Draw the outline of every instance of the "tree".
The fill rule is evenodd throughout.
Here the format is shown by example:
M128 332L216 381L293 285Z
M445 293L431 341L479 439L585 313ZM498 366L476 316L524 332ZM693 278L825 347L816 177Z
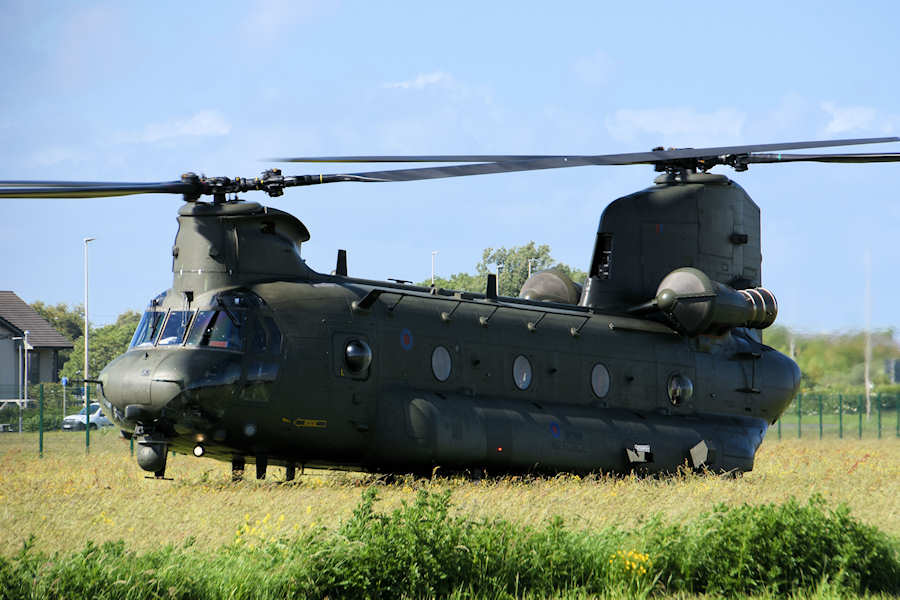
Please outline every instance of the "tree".
M73 341L83 336L84 308L82 303L70 309L66 303L61 303L54 306L48 305L40 301L36 301L30 305L39 315L47 321L61 334L71 341Z
M531 240L528 244L509 248L487 248L483 251L482 259L476 266L476 274L458 273L447 279L435 277L435 285L442 288L483 293L486 288L486 281L488 273L498 273L498 294L505 296L517 297L528 276L530 262L532 273L551 268L562 270L577 283L583 283L586 278L586 273L555 261L550 254L550 247L546 244L538 246ZM430 279L418 284L426 286L431 284Z
M127 311L118 317L115 323L91 330L90 345L90 374L95 377L113 359L126 351L140 318L140 314L133 311ZM75 343L75 348L59 374L75 379L83 377L84 355L84 338L82 335ZM81 375L75 374L81 371Z
M865 334L859 331L835 334L803 334L794 332L783 326L775 326L763 331L765 343L790 356L790 344L793 339L795 359L803 374L802 387L806 390L814 389L838 392L863 389L864 380L864 360ZM892 329L872 331L873 364L878 365L889 359L900 357L900 346L895 340L895 334ZM887 373L875 371L873 379L876 384L883 385L888 383Z

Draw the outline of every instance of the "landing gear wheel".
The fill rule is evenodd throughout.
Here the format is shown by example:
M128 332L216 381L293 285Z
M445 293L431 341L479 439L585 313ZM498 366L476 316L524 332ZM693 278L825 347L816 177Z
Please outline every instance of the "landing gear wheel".
M164 478L168 453L168 447L166 443L162 442L155 442L141 441L137 456L138 463L144 471L152 472L156 478Z
M245 468L245 459L242 457L232 457L232 482L238 482L243 479L243 475Z

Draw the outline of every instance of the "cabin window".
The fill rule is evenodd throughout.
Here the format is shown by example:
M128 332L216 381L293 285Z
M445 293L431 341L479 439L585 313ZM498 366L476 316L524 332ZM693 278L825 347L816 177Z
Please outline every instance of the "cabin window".
M431 362L433 374L438 381L445 382L450 376L452 369L452 359L448 350L443 346L438 345L433 351Z
M609 392L610 386L610 377L607 367L601 363L594 364L591 374L591 384L593 392L598 398L605 398Z
M159 345L168 345L181 344L194 311L178 311L172 310L169 314L157 343Z
M513 366L513 376L516 387L521 390L527 390L532 381L532 366L528 358L523 355L518 355L514 361Z
M143 315L137 327L129 347L151 346L155 341L160 331L160 327L165 314L164 312L154 311L146 311Z

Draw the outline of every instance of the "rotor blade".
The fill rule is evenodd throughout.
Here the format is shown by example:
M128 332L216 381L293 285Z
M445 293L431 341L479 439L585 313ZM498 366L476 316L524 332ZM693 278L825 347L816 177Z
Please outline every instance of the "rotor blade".
M557 157L561 155L408 155L395 155L367 156L342 156L269 158L263 160L275 162L310 163L409 163L428 162L439 163L462 162L494 162L531 160Z
M880 138L862 138L835 140L779 143L718 147L659 150L648 152L596 155L408 155L307 157L275 158L270 160L281 162L321 163L326 162L366 163L391 162L482 162L486 163L509 162L558 161L557 166L536 166L537 169L589 165L648 164L684 159L712 157L760 152L843 146L900 141L899 137L884 137ZM550 163L538 162L537 165L546 165ZM528 170L523 167L512 170ZM578 164L564 164L574 162Z
M198 185L179 181L151 183L115 183L93 182L66 182L42 181L38 182L2 181L0 185L0 198L26 198L31 197L56 198L77 198L118 196L149 193L161 193L188 194L198 191Z
M779 154L757 154L747 157L745 162L754 163L803 162L848 163L900 162L900 153L838 154Z
M800 142L791 143L676 150L610 155L582 156L556 156L518 161L505 161L460 165L353 173L351 176L370 181L396 182L525 171L573 167L591 165L655 164L673 161L700 158L716 158L722 156L748 153L760 149L802 148L836 146L893 141L900 141L900 138L872 138L865 139ZM326 176L326 182L341 180L333 175L330 179Z

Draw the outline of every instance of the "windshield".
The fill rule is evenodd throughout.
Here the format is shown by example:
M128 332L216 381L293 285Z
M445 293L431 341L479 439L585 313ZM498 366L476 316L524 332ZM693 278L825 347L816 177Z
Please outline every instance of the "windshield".
M176 311L174 310L169 312L169 316L163 328L162 332L158 341L158 345L165 345L180 344L183 340L189 322L193 313L192 311Z
M216 310L200 311L195 320L186 341L187 345L207 346L232 350L241 350L243 345L241 326L245 317L244 311L231 309L230 314L223 310Z
M153 344L159 332L160 326L165 313L156 311L148 311L143 314L129 346L131 348L141 346L145 346Z
M100 405L98 404L92 403L91 406L91 414L93 414L100 409ZM86 411L84 407L76 414L81 415L85 415Z

